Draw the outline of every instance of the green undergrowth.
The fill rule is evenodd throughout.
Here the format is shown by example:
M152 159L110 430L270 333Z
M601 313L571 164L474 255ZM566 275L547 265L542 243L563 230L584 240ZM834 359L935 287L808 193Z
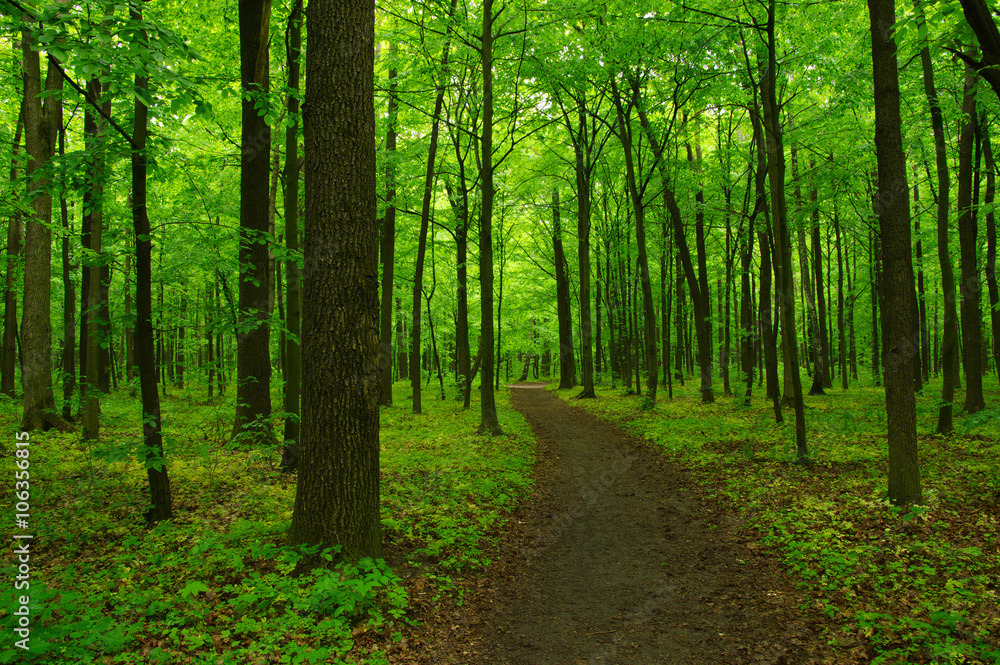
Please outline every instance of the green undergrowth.
M0 662L79 663L387 663L387 646L400 640L436 602L455 602L458 577L487 564L506 512L529 490L535 445L524 419L511 408L506 390L496 396L504 436L477 437L478 405L463 413L457 402L424 395L425 415L410 414L407 385L394 389L395 406L383 408L381 434L382 518L386 556L407 566L410 575L419 577L423 608L414 612L411 579L405 581L383 559L333 565L335 551L323 551L331 566L295 578L291 573L302 556L317 549L285 545L295 493L295 476L279 472L277 448L252 450L228 445L233 402L204 403L183 395L163 400L164 428L175 519L147 530L141 519L146 503L146 472L135 456L140 420L138 401L120 393L102 400L102 442L86 445L77 435L51 432L30 435L30 528L12 529L15 461L11 454L21 407L9 401L0 404L0 430L7 433L0 470L5 543L14 543L13 533L30 533L30 650L13 647L20 592L13 589L16 559L5 545Z
M668 400L662 387L654 410L643 411L643 397L624 396L621 389L600 389L596 400L572 400L573 391L557 391L559 396L611 420L662 449L667 456L690 468L697 479L759 531L762 543L780 554L808 599L803 609L820 611L830 644L842 663L1000 663L1000 408L956 418L956 434L945 437L932 435L941 388L933 382L917 400L924 505L898 508L887 502L887 445L883 390L867 386L828 390L828 395L805 397L810 463L794 464L794 413L786 409L784 424L775 424L770 404L756 385L751 408L742 407L742 399L719 396L714 404L702 405L696 386L676 387L673 400ZM1000 405L1000 393L987 394L987 405Z

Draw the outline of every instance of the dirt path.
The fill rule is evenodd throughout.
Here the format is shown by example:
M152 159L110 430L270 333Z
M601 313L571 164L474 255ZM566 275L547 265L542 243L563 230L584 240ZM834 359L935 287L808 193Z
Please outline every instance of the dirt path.
M614 427L560 401L539 386L512 387L514 405L530 422L541 444L533 500L516 514L500 561L490 568L481 592L472 596L435 647L434 662L503 665L795 663L816 662L810 654L818 640L797 611L798 598L773 561L760 554L753 537L736 519L721 513L718 504L704 499L701 490L686 477L685 471Z

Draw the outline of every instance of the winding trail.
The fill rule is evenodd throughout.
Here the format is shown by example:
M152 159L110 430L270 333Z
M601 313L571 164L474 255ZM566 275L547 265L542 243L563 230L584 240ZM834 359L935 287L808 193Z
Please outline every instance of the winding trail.
M533 499L515 514L500 561L490 568L481 593L472 597L448 635L438 639L435 662L500 665L806 663L816 638L797 610L800 600L773 560L763 555L746 527L709 500L681 467L609 424L550 395L542 385L511 386L514 406L526 416L540 442Z

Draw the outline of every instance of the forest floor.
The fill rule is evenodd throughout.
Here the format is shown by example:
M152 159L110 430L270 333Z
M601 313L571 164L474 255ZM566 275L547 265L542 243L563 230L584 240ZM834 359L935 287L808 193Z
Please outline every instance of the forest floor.
M533 495L513 515L498 559L472 594L439 623L423 657L424 662L479 665L730 663L801 663L829 661L831 651L800 607L803 600L777 560L757 544L759 534L710 497L683 467L614 426L555 397L539 383L511 387L513 405L525 415L537 437L539 446Z

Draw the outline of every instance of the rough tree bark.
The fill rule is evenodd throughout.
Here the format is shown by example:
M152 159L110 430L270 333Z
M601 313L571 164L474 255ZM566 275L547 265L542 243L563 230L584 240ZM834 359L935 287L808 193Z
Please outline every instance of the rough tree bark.
M883 275L886 290L895 297L882 299L882 323L885 346L884 371L886 390L889 459L888 492L890 501L897 505L922 504L922 497L917 450L915 401L912 356L919 340L912 340L913 298L908 297L914 290L906 163L902 145L896 48L892 28L895 21L894 0L868 0L872 42L875 114L875 139L878 168L878 191L875 198L883 249Z
M302 352L309 361L303 368L302 415L299 470L289 544L307 543L340 548L341 558L380 557L382 550L379 505L379 467L378 264L376 230L376 184L374 94L374 0L311 0L307 9L309 48L306 64L305 133L305 265L303 291L304 310ZM302 559L297 570L306 571L325 564L317 554Z

